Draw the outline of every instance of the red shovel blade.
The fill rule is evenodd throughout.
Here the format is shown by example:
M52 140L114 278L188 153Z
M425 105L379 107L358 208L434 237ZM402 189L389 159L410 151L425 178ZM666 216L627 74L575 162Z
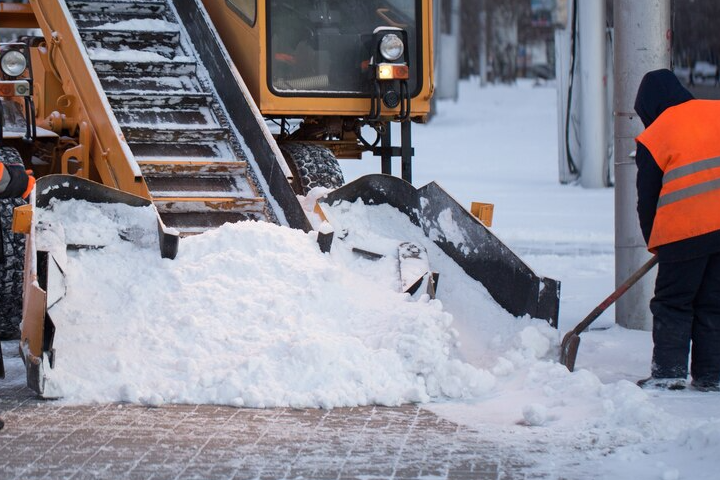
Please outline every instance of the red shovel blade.
M578 352L580 341L580 336L571 331L563 338L560 349L560 363L568 368L569 372L573 372Z

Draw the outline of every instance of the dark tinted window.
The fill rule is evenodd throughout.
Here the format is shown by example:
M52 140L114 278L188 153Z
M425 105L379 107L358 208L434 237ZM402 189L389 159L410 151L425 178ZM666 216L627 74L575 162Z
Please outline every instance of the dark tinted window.
M273 90L279 93L307 92L312 94L333 93L369 93L369 79L368 65L373 49L373 32L378 27L395 27L404 29L408 34L411 74L410 91L415 92L419 63L416 58L419 51L416 33L420 16L418 0L271 0L268 5L271 81Z

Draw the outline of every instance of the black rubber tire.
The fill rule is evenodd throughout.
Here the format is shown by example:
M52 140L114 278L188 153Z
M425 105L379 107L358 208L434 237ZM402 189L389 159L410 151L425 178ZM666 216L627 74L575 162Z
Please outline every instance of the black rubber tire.
M17 206L23 205L27 202L21 199L15 199L0 199L0 230L2 242L0 260L0 340L20 339L20 333L19 326L22 319L22 302L23 276L25 249L25 235L12 233L12 225L13 209ZM19 153L14 148L4 147L0 149L0 160L5 164L22 163Z
M298 143L289 142L278 145L293 171L295 178L293 188L296 194L305 195L314 187L322 187L333 189L341 187L344 183L344 178L338 161L330 149L322 146L305 143Z

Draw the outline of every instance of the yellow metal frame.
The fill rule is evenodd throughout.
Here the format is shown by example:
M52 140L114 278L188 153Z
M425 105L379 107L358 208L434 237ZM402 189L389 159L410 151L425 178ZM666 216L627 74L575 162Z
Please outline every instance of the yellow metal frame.
M84 48L77 40L79 35L62 0L30 0L37 24L41 28L47 44L45 60L51 71L60 82L64 95L56 99L44 98L39 103L46 110L49 102L55 102L57 109L63 112L65 127L74 126L80 137L80 144L63 157L63 170L68 170L69 159L76 159L81 167L73 173L85 178L96 179L105 185L150 199L150 195L140 170L128 146L102 89L97 87L100 83Z
M489 203L477 202L471 202L471 214L474 216L487 227L491 227L493 218L494 208L494 204Z
M32 9L30 5L26 4L14 4L0 3L0 28L9 28L28 29L39 28Z
M226 4L226 0L202 0L227 49L263 115L272 116L304 117L309 116L338 116L365 117L370 110L370 100L366 98L342 97L289 97L276 95L268 88L267 65L267 25L266 8L267 0L258 0L256 21L254 26L250 26ZM423 33L421 42L423 56L421 72L422 78L422 90L412 99L411 110L411 117L425 117L430 111L430 100L434 91L433 76L433 35L432 0L422 0L422 17ZM393 110L384 110L383 114L389 118L399 113L399 107Z

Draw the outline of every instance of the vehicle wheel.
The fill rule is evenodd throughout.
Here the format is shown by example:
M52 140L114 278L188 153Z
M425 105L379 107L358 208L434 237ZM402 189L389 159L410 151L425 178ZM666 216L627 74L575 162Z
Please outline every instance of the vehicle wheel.
M289 142L278 145L294 173L293 189L297 195L306 195L313 187L323 187L333 189L338 188L344 184L344 178L338 162L333 153L327 148L322 146L304 143L295 143Z
M21 199L0 199L0 230L2 243L0 251L0 340L18 339L20 335L19 325L22 319L22 302L23 274L25 250L25 235L12 233L12 226L13 208L27 203ZM5 147L0 149L0 160L5 164L22 163L20 156L14 148Z

